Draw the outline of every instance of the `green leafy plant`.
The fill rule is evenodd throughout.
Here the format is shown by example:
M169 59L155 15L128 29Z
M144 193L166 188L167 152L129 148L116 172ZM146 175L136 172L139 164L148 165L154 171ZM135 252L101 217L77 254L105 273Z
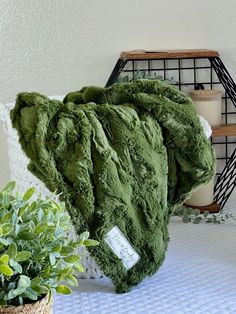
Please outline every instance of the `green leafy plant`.
M138 70L133 72L132 77L126 74L121 74L118 78L116 83L125 83L133 81L140 79L157 80L164 80L163 76L159 75L154 71L151 72L147 70ZM175 78L171 77L170 79L165 79L165 81L166 81L173 84L178 84L178 82L173 79Z
M207 211L205 211L201 214L199 209L194 209L190 207L180 206L182 207L177 208L174 214L175 215L182 217L182 219L184 223L188 223L190 222L194 224L198 224L203 221L207 223L219 224L225 222L230 219L236 220L236 219L233 215L233 214L224 213L223 210L220 210L219 213L213 214L211 214Z
M80 262L80 257L78 254L78 247L83 246L93 246L98 244L97 241L89 239L89 233L85 232L79 236L76 240L71 240L68 234L72 229L72 225L69 216L66 212L63 204L58 204L50 197L43 199L39 197L35 200L31 200L36 188L33 187L26 191L22 197L18 192L13 195L13 191L15 187L15 182L10 182L0 193L0 306L6 306L11 305L16 306L36 301L48 293L50 297L53 291L64 294L70 294L71 290L68 286L77 286L76 274L83 271L83 267ZM61 284L62 280L65 284Z

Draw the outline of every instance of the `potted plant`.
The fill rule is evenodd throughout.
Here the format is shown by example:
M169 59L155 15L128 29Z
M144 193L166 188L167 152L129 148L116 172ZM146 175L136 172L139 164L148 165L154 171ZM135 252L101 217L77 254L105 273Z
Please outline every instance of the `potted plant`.
M68 234L72 229L72 225L69 217L64 208L63 204L58 204L50 196L45 199L32 197L35 191L34 187L27 190L23 196L18 193L12 194L15 187L15 182L10 182L6 186L0 193L0 313L25 313L29 314L46 313L51 313L51 296L54 291L58 293L67 294L71 293L69 286L77 286L76 273L83 271L83 267L80 262L80 257L77 250L79 246L89 246L98 245L97 241L88 239L89 233L85 232L79 236L76 240L71 240Z

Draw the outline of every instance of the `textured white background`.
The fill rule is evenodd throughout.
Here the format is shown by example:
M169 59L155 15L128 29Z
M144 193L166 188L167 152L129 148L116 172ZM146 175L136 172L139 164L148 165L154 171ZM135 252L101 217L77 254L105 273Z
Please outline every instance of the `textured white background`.
M225 64L232 75L236 78L236 0L197 0L164 0L121 0L117 1L111 0L23 0L19 1L11 0L0 0L0 102L4 103L14 100L17 93L23 91L37 91L47 95L63 94L86 85L104 85L116 61L120 51L138 48L149 49L167 49L206 48L215 49L219 51ZM5 137L0 128L0 187L8 178L8 172Z

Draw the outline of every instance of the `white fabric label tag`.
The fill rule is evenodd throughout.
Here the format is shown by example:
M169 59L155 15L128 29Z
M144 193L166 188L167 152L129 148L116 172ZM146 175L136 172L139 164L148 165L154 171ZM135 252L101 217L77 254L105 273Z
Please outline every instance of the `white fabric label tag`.
M139 254L135 251L128 241L124 235L118 227L119 226L115 226L106 234L105 239L105 240L115 254L122 260L123 264L127 270L128 270L134 266L140 259L140 258Z

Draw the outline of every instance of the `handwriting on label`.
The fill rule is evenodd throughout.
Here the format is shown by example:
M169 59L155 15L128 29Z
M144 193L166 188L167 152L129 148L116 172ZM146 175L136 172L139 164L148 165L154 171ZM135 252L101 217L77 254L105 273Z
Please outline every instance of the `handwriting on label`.
M115 226L106 234L105 239L105 240L114 253L122 260L123 264L127 270L128 270L134 266L140 259L139 255L133 248L124 235L118 227L119 226Z

